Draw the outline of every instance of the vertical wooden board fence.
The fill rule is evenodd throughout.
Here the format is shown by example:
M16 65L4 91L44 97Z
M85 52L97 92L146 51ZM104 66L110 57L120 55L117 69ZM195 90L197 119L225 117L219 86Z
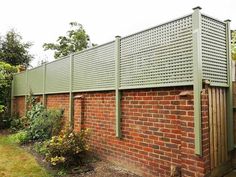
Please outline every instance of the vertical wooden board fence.
M210 150L211 168L212 170L225 164L229 159L228 155L227 140L227 124L226 111L227 113L226 106L226 88L214 87L210 87L208 88L209 100L209 115L210 135Z
M233 85L233 106L234 110L233 115L234 121L234 125L236 125L236 83L234 80ZM236 144L236 126L234 126L234 144ZM236 68L236 65L235 66Z

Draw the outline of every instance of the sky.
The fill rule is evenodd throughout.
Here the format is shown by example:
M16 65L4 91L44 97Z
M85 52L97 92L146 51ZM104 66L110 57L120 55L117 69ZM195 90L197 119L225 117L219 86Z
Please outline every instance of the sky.
M236 29L236 0L0 0L0 35L4 35L9 30L13 28L22 35L24 42L29 41L35 44L31 47L30 52L36 58L31 62L32 66L38 66L41 60L53 61L53 51L44 51L42 47L43 43L56 42L58 36L65 35L69 28L69 22L75 21L81 23L84 27L91 40L91 42L99 45L114 40L115 36L125 36L157 25L183 16L193 12L192 7L201 6L202 8L201 12L215 18L223 21L227 19L231 19L231 29Z

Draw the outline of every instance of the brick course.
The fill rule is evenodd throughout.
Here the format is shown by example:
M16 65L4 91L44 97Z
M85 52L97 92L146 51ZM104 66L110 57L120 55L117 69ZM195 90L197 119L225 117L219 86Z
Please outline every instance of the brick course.
M115 136L115 91L75 93L74 96L82 96L74 100L74 129L79 132L81 128L87 128L91 129L91 136L89 141L92 150L96 152L100 157L113 162L133 172L142 176L153 176L169 177L171 174L171 166L177 166L181 168L182 176L195 176L199 177L204 176L209 173L210 168L209 161L209 146L208 103L208 97L207 92L203 89L202 96L202 121L203 157L199 157L194 154L194 128L193 105L193 87L171 87L169 88L146 89L134 90L128 90L122 91L122 99L121 103L122 117L122 138L118 140ZM69 94L56 94L47 96L47 104L48 108L65 108L65 120L68 120L68 116ZM182 92L189 92L184 96L178 95Z

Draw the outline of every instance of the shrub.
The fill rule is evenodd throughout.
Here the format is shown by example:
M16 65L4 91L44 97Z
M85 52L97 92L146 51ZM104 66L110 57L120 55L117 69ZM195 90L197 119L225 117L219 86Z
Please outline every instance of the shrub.
M45 140L47 141L39 142L35 142L34 146L34 150L38 153L45 156L48 152L48 150L47 146L49 142L49 140Z
M13 66L10 65L10 64L0 61L0 128L9 128L10 109L11 87L11 83L13 76L13 74L17 72L17 67ZM1 40L0 42L1 44Z
M81 154L89 149L88 144L87 146L87 141L89 133L88 128L87 130L83 130L77 133L70 131L63 133L58 136L53 136L50 141L47 142L47 147L48 151L46 154L46 160L55 166L58 165L67 166L72 164L79 160Z
M62 125L62 119L63 111L61 110L46 110L46 108L41 104L43 103L37 103L30 108L32 109L27 112L27 116L29 120L29 127L26 129L30 138L30 140L45 140L51 138L51 136L56 135L60 132Z
M29 141L28 133L25 131L19 131L18 133L10 135L9 138L10 141L14 143L24 144L25 143Z
M28 125L28 121L27 117L24 116L20 118L19 115L15 115L11 117L10 122L10 130L13 132L17 132L17 131L25 129Z

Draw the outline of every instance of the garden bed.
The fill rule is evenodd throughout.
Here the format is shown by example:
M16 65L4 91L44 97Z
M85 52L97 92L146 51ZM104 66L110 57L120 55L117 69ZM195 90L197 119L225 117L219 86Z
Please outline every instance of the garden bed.
M17 171L13 171L3 168L0 163L0 172L1 176L6 176L22 175L20 174L27 175L47 177L55 176L76 177L111 177L109 176L116 177L138 177L138 176L129 172L110 163L99 159L93 154L91 152L86 154L83 158L82 163L77 165L72 168L65 170L52 167L49 163L45 161L43 156L37 153L33 149L33 144L29 144L20 146L16 144L9 142L7 136L9 135L9 131L0 131L0 149L2 146L1 156L1 160L3 163L5 156L5 161L8 161L8 166L13 169L17 169ZM12 157L15 151L18 155L16 157ZM22 164L22 158L25 161ZM30 164L26 167L25 164Z

